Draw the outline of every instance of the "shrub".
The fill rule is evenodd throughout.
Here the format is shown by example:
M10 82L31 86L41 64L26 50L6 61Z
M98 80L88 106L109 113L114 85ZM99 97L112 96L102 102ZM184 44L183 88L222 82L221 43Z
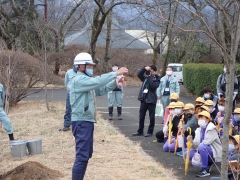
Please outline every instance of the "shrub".
M43 80L44 74L44 69L43 63L38 60L35 58L25 53L12 51L0 51L0 83L2 83L6 91L8 88L8 97L9 103L10 105L14 105L22 99L27 96L27 91L32 87L38 82ZM47 74L48 80L48 82L52 81L51 77L52 78L50 70L47 70L48 76Z
M218 76L223 73L223 64L213 64L207 63L201 64L193 63L183 64L183 75L184 85L188 91L196 95L201 96L203 95L202 90L204 87L208 86L212 88L213 90L213 92L216 96L217 92L216 87ZM240 66L238 63L236 66L236 71L238 75L240 71Z

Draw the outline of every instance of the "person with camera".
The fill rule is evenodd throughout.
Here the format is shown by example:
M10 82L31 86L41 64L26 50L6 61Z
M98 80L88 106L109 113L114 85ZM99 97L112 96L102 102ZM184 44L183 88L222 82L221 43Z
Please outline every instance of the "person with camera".
M150 65L152 66L147 66L140 69L138 73L138 78L143 82L138 96L138 100L142 103L140 104L139 117L139 128L137 132L132 134L134 136L143 136L145 116L148 109L149 112L150 123L149 125L147 133L146 132L145 137L149 137L152 136L154 130L155 122L155 112L157 100L156 90L158 87L160 83L160 76L157 75L157 69L155 65Z
M160 81L160 84L157 90L157 94L159 101L160 99L163 105L163 109L165 110L165 108L169 105L170 101L170 94L175 93L180 94L180 89L178 81L172 74L173 74L173 71L171 67L167 67L166 72L166 76L162 77Z

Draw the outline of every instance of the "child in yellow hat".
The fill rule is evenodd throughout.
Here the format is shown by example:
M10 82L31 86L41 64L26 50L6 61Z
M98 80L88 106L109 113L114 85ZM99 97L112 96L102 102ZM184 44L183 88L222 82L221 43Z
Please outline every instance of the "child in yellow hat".
M217 117L218 110L219 109L215 108L214 103L212 100L206 100L204 104L204 106L208 107L209 108L212 119L215 119L216 115Z
M193 145L191 150L190 151L190 159L192 160L196 153L200 154L201 159L202 163L198 165L202 168L200 172L195 176L199 177L203 177L210 176L210 171L211 167L214 162L221 162L222 154L222 144L218 136L218 132L216 126L212 123L212 119L210 115L211 114L206 111L202 111L201 113L197 114L197 116L199 128L196 129L194 139L192 139L192 136L188 136L187 139L188 141L192 141ZM196 165L193 160L191 164Z
M218 111L217 115L214 120L218 128L220 138L221 137L223 136L223 130L221 129L223 129L225 114L225 98L220 98L218 101ZM233 115L231 115L231 118L232 122L230 122L230 125L233 130L233 132L238 131L238 124L237 124Z
M163 150L166 152L174 152L175 150L176 140L178 132L178 126L181 119L184 118L184 121L187 121L185 116L183 116L183 113L184 103L179 101L175 103L175 115L172 120L172 126L171 130L172 136L170 141L169 143L167 139L168 137L168 133L167 135L169 128L169 122L168 124L168 128L165 134L164 135L165 141L166 141L164 145L163 146Z
M168 123L170 119L172 120L174 118L175 114L175 107L176 103L175 102L171 102L168 106L168 109L169 113L167 117L165 125L163 126L163 130L158 131L156 134L157 142L164 142L164 136L167 137L168 125Z
M205 101L202 97L198 97L194 102L195 106L195 110L196 114L197 114L200 106L204 105Z

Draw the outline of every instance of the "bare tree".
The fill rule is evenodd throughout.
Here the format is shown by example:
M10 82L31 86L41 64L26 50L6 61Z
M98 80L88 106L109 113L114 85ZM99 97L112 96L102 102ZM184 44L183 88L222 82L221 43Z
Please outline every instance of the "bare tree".
M34 10L34 0L28 0L19 2L17 1L10 0L8 1L1 1L0 4L0 31L1 39L3 39L6 44L8 50L16 49L18 40L21 33L25 27L25 22L29 20L31 20L32 17L36 15L36 13Z
M104 71L106 72L110 71L108 69L109 65L108 67L108 62L110 59L110 51L111 37L112 21L112 9L107 16L107 26L106 41L105 53L104 57L104 61L103 68L104 66ZM111 7L114 3L114 0L111 1Z
M115 6L126 3L126 1L122 0L123 1L114 2L116 1L112 0L110 5L108 5L106 0L94 0L98 8L97 7L94 11L92 27L91 41L90 44L90 50L89 50L92 56L94 61L97 63L99 62L95 59L96 51L96 44L98 37L100 34L102 30L102 28L104 24L108 14L110 13Z
M53 32L55 40L55 51L58 53L62 52L64 48L64 40L66 35L73 27L84 15L86 8L83 6L84 0L79 0L81 1L74 1L65 3L66 6L64 12L65 12L66 8L68 8L72 6L61 18L62 19L58 19L58 23L57 23L53 21L57 19L50 20L49 27L49 29ZM45 21L48 21L48 12L49 14L48 7L49 5L48 0L44 0L44 4L39 4L37 5L42 5L44 8L44 17ZM59 59L56 58L55 63L55 67L54 74L58 74L60 67ZM51 1L52 5L56 5L56 2L60 2L58 1ZM53 11L52 14L57 13L56 11ZM81 13L76 14L77 11ZM53 24L55 25L50 25Z
M0 51L0 65L1 63L0 70L1 74L0 79L6 90L7 100L9 100L9 106L14 105L18 103L18 102L29 95L27 91L37 83L42 80L42 72L40 68L38 68L42 66L42 64L40 61L33 57L25 53L23 53L19 51L15 52L16 51L10 51L2 50L4 51Z

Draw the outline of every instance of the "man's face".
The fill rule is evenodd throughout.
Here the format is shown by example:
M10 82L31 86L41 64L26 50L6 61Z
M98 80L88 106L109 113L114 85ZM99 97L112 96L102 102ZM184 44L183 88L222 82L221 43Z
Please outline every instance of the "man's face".
M153 76L154 75L156 74L156 71L152 70L151 68L150 71Z
M80 65L79 69L81 72L85 72L86 68L89 69L93 69L93 65L87 64L85 65Z

